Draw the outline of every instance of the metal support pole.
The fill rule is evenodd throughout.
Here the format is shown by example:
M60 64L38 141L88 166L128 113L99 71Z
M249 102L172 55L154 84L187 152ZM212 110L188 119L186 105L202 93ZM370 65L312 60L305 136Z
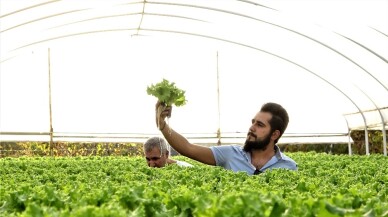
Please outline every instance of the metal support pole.
M365 141L366 155L370 155L369 150L369 138L367 126L366 125L364 130L365 134Z
M383 135L383 150L384 156L387 156L387 142L386 131L384 123L382 129L383 133L382 131Z
M50 156L53 156L53 135L52 118L52 114L51 97L51 73L50 52L50 48L48 48L48 71L49 87L49 107L50 125L50 140L49 144L50 148Z
M217 66L216 64L217 74L217 92L218 114L218 125L217 136L218 140L217 145L221 145L221 138L220 121L220 98L219 81L219 75L218 58L218 50L216 56L216 60Z
M345 118L346 123L348 128L348 152L350 157L352 154L352 150L351 143L350 139L351 141L351 130L348 123L347 119Z
M372 98L363 91L360 89L361 92L373 103L376 108L376 109L379 113L381 119L382 125L383 142L383 148L384 156L387 156L387 149L386 138L385 121L384 116L381 111L381 108L378 107L376 103L372 100ZM367 154L369 154L368 152Z

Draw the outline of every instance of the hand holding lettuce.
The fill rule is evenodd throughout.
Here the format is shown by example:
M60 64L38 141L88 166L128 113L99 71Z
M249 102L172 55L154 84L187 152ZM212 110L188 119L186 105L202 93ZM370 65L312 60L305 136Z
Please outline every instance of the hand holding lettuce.
M185 105L187 101L185 97L185 91L180 89L176 87L174 82L169 82L168 80L164 79L160 82L155 84L151 84L151 85L147 87L147 94L150 95L155 96L158 100L158 102L156 106L156 113L157 111L156 121L157 125L160 130L163 130L165 125L165 121L164 126L160 127L160 122L165 120L164 119L163 117L161 120L161 116L163 112L167 112L167 117L171 117L171 106L174 105L178 107L181 106Z

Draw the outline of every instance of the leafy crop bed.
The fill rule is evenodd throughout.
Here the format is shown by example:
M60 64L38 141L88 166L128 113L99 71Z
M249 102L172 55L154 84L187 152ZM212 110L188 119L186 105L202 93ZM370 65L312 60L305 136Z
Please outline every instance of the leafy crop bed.
M195 168L181 168L175 165L160 169L148 168L144 159L140 157L70 157L0 158L0 216L134 216L295 216L388 216L388 158L381 155L361 156L338 156L310 153L288 153L299 163L299 171L272 170L256 176L249 176L244 173L236 173L219 168L203 165L183 157L175 157L193 163Z

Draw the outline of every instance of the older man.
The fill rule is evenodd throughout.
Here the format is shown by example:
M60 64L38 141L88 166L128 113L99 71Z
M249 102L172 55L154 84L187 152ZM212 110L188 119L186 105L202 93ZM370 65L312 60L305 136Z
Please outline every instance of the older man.
M160 168L165 166L169 164L177 164L178 166L187 167L192 167L192 165L186 162L182 161L180 161L169 158L169 154L168 146L166 142L163 138L157 137L151 137L144 143L143 147L146 160L149 167L156 167Z

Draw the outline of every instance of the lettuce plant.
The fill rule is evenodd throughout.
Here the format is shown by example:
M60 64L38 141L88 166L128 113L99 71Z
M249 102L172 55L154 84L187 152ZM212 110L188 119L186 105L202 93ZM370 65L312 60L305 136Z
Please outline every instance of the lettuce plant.
M164 79L160 82L155 84L151 84L151 85L147 87L147 94L150 95L155 96L162 103L166 105L164 106L172 106L173 104L178 107L186 104L185 91L180 89L176 87L174 82L169 82L168 80Z

